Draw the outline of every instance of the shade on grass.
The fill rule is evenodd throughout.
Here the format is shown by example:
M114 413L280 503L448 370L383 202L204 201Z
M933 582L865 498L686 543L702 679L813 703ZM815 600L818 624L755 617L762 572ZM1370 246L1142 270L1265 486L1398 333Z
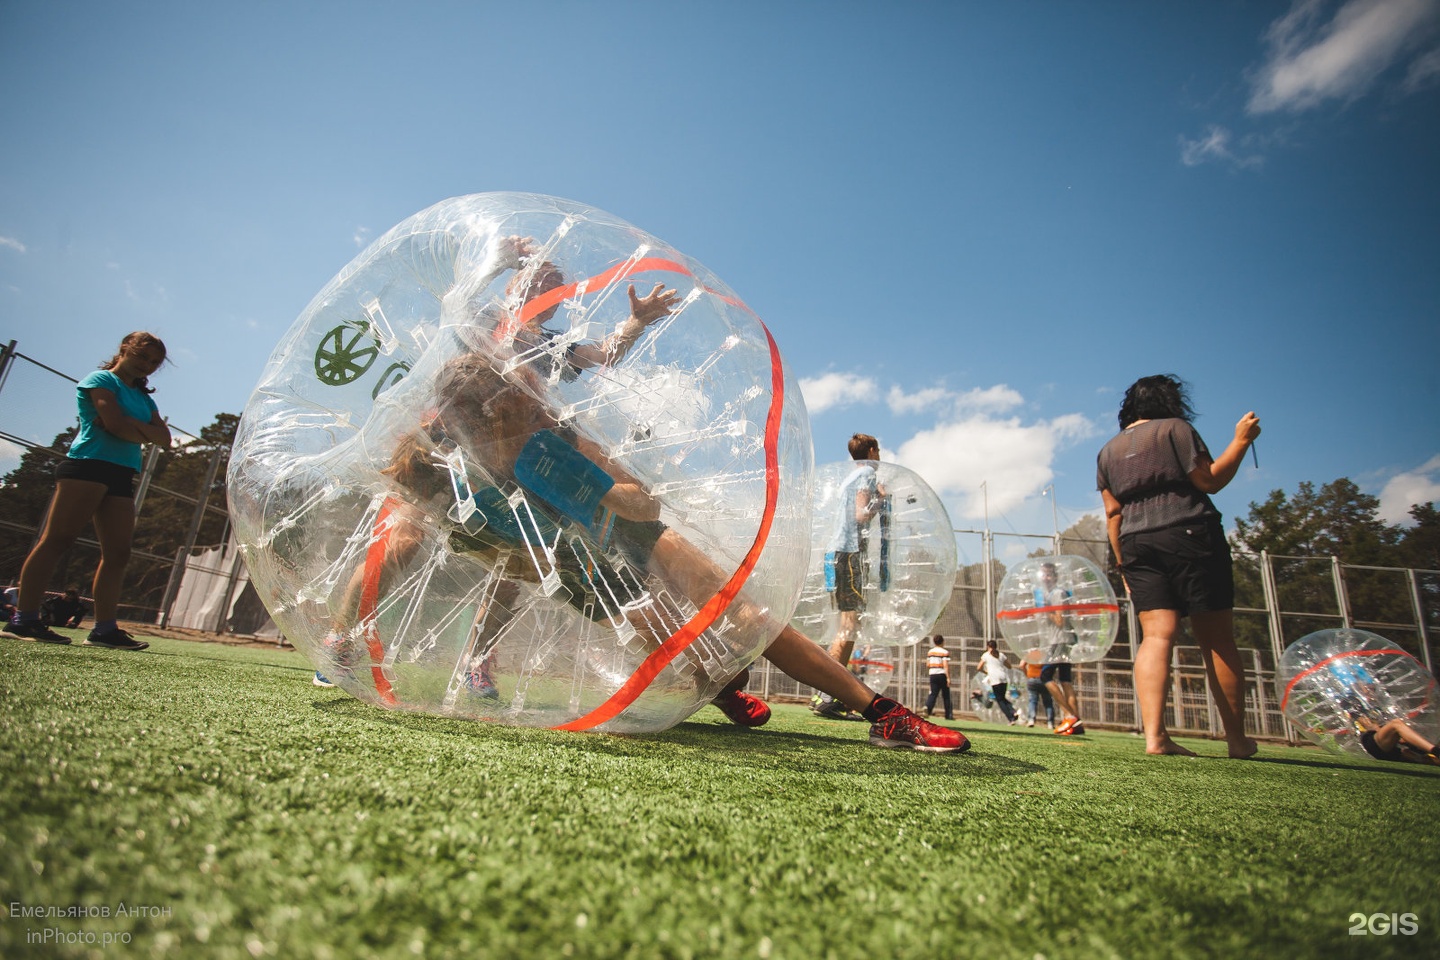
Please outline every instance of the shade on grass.
M1186 741L1202 758L1146 758L1139 737L1112 732L1065 739L1033 730L963 725L976 744L966 756L932 756L870 748L864 724L815 719L805 708L780 706L765 729L742 731L711 707L666 733L634 738L551 732L385 712L309 684L310 668L293 652L156 639L144 654L0 641L0 956L695 957L737 958L1422 956L1439 954L1440 768L1358 762L1309 750L1265 745L1257 762L1225 761L1223 743ZM1353 914L1415 913L1417 933L1355 936ZM105 934L130 944L99 946Z

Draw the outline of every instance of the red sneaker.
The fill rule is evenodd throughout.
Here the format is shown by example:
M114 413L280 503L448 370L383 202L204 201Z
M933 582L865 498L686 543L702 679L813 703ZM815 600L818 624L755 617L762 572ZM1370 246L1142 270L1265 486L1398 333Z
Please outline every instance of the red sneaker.
M743 691L737 690L721 694L711 702L723 712L735 724L746 727L758 727L764 725L771 718L771 710L764 701Z
M872 725L869 738L873 745L885 748L911 749L924 752L947 753L961 753L969 749L970 741L959 731L937 725L926 720L902 706L896 706Z

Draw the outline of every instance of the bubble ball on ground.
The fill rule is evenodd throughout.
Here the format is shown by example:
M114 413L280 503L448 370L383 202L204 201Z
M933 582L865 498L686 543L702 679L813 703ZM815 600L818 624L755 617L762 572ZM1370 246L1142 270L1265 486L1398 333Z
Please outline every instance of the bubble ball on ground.
M1432 743L1440 739L1440 708L1436 708L1440 687L1422 662L1394 642L1372 632L1351 628L1337 628L1313 632L1294 642L1284 650L1276 672L1276 690L1284 715L1303 735L1328 750L1370 759L1359 738L1368 727L1377 727L1391 720L1403 720Z
M872 644L896 647L922 643L943 611L953 591L958 554L948 513L938 496L918 474L893 462L844 460L816 467L812 499L812 552L799 603L790 624L817 643L828 646L840 632L840 612L835 602L835 557L844 510L854 511L853 488L846 485L858 471L873 470L881 497L880 509L861 533L859 556L863 603L854 640L857 648ZM847 490L852 492L844 504L841 496Z
M285 635L348 694L381 706L524 725L629 732L662 730L692 714L761 653L794 611L809 550L811 442L801 395L767 328L733 291L697 262L644 231L594 207L541 195L490 192L446 200L407 219L370 245L317 294L276 346L241 419L229 475L230 509L255 588Z
M1099 567L1087 558L1072 554L1028 559L1008 570L997 591L997 620L1007 647L1024 661L1032 663L1080 663L1098 661L1106 655L1118 634L1119 608L1115 592Z
M969 707L979 721L1006 725L1011 722L999 706L993 688L983 671L977 671L972 674L969 689ZM1006 672L1007 682L1005 697L1016 717L1023 719L1026 715L1024 704L1026 693L1024 673L1014 668L1008 668Z

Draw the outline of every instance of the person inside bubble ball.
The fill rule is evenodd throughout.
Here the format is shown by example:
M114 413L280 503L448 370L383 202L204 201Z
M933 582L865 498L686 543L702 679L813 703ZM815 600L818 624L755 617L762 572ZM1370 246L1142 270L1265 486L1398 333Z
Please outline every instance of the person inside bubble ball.
M599 343L569 343L561 354L556 345L561 336L543 326L557 313L561 299L521 319L523 306L565 285L565 277L556 265L539 257L534 238L511 235L497 241L490 265L460 287L460 291L479 290L481 297L503 272L516 271L505 287L506 303L472 305L475 329L491 328L493 338L507 341L516 354L533 353L543 362L546 377L572 380L589 367L616 363L626 355L646 329L672 312L679 297L659 283L644 297L637 296L633 284L627 289L632 312L617 330ZM410 564L423 539L425 519L433 513L434 501L448 490L448 477L435 468L444 460L435 447L444 429L433 412L421 435L401 438L390 465L381 471L397 483L406 496L387 494L379 508L364 564L355 570L342 597L339 611L323 644L334 674L346 679L363 656L352 634L371 638L378 597L384 595L397 572ZM757 726L768 720L769 710L757 697L725 695L722 708L738 722ZM475 657L464 677L468 689L488 699L497 696L486 658ZM335 685L326 673L316 669L312 683L327 688ZM390 699L382 671L375 674L382 700ZM567 586L583 580L567 565ZM473 553L482 546L471 537L464 548ZM585 592L571 592L578 607ZM512 594L516 585L506 580L503 589ZM492 542L482 547L493 553L498 546ZM382 653L378 647L371 647L372 656Z
M396 703L384 665L385 645L376 628L382 601L437 527L445 531L451 551L479 560L503 574L479 614L462 667L462 686L474 697L498 701L489 645L513 615L521 581L536 582L536 568L518 556L525 551L525 534L512 520L504 494L492 486L473 493L482 523L456 524L447 516L454 501L455 480L445 417L437 410L428 413L420 430L400 436L388 465L380 471L392 484L378 499L360 564L355 567L338 601L330 630L322 643L329 673L317 669L312 682L319 687L334 687L334 679L348 680L369 651L373 684L382 703ZM650 619L644 587L628 568L610 563L604 555L583 549L573 537L559 538L559 527L542 514L535 518L541 539L561 544L554 554L562 590L558 595L581 614L597 622L622 617L656 646L660 627ZM734 695L747 678L742 674L717 697L714 704L740 725L759 726L769 719L769 706L746 704L744 695Z
M673 313L681 301L676 291L658 282L646 296L638 296L633 284L628 285L630 313L626 320L599 342L567 342L561 351L562 335L544 326L556 315L563 300L558 292L568 281L556 263L543 259L533 237L508 236L497 244L497 262L471 286L485 289L506 269L516 270L505 287L505 303L479 305L476 318L477 327L492 329L492 338L507 343L516 356L542 364L546 379L575 380L584 369L615 364L625 357L649 327Z
M995 640L988 640L986 646L986 650L980 657L977 669L984 677L984 681L993 694L996 705L1005 717L1009 725L1017 724L1017 717L1008 697L1009 669L1005 655L1001 653Z
M838 495L838 511L825 551L825 563L833 572L832 600L840 614L836 635L829 649L830 655L842 666L848 666L859 633L861 616L865 607L866 540L870 524L882 511L887 493L879 482L874 464L880 459L880 447L877 439L867 434L854 433L848 443L848 452L856 465L842 483ZM830 695L820 692L812 702L812 709L817 715L839 719L851 719L852 715Z
M1358 731L1358 740L1365 752L1377 760L1393 762L1407 762L1440 765L1440 758L1437 754L1437 745L1428 740L1404 720L1396 719L1381 722L1364 715L1353 715L1352 719Z
M1081 735L1085 732L1073 686L1073 668L1068 659L1061 661L1048 659L1041 667L1039 678L1051 698L1062 710L1062 719L1058 725L1052 725L1058 735ZM1067 654L1076 641L1076 636L1069 619L1062 610L1052 609L1046 615L1044 623L1050 634L1050 643L1047 649L1047 657L1052 658ZM1036 607L1062 607L1072 596L1072 592L1059 585L1056 564L1047 562L1041 565L1040 583L1035 590Z
M525 364L503 377L498 371L499 357L483 349L449 360L439 374L435 393L444 400L441 413L450 435L500 488L525 490L557 516L593 533L589 542L603 543L607 557L656 577L662 584L701 607L717 595L730 577L693 544L660 520L660 502L590 438L556 422L548 411L541 372ZM932 724L890 699L874 694L844 667L793 627L776 625L764 612L746 601L742 591L725 612L748 632L761 631L774 637L763 655L787 675L833 696L871 722L870 741L877 746L952 753L968 750L969 742L960 732Z
M1117 415L1121 432L1104 446L1097 457L1097 485L1104 501L1110 545L1141 624L1142 639L1134 661L1134 681L1149 754L1194 755L1169 737L1164 720L1174 641L1182 617L1189 616L1191 632L1201 651L1231 758L1250 758L1259 745L1245 733L1245 685L1243 664L1234 640L1233 617L1234 587L1230 549L1221 524L1221 516L1207 495L1219 492L1234 478L1245 452L1260 433L1259 419L1249 411L1236 423L1233 438L1219 457L1215 459L1190 423L1194 416L1184 382L1168 374L1143 377L1128 387Z

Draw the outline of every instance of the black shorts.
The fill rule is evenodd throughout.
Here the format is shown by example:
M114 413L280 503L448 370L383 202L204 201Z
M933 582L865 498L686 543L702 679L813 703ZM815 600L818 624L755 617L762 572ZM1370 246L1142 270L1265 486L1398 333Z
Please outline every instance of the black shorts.
M861 554L857 552L835 552L835 587L834 596L837 609L843 612L859 612L865 610L865 602L863 594L864 578L864 567Z
M561 581L567 593L566 602L591 619L598 622L619 614L621 608L644 601L648 593L642 577L657 541L668 527L661 521L632 521L614 516L609 529L602 533L613 556L594 548L593 542L581 537L570 537L563 540L556 552Z
M1234 587L1231 552L1219 520L1210 521L1121 536L1122 570L1136 611L1175 610L1183 617L1191 613L1228 610L1234 607Z
M57 480L77 480L104 484L107 488L107 496L120 497L133 500L133 483L138 471L109 461L94 459L80 459L67 457L56 466L55 475Z
M1378 760L1395 762L1404 760L1404 756L1398 746L1388 751L1382 750L1376 742L1375 731L1367 731L1361 733L1359 739L1360 745L1370 756Z
M627 561L638 569L643 570L647 567L651 555L659 538L668 528L666 524L658 520L652 521L632 521L619 517L615 517L609 533L608 545Z
M1042 665L1039 679L1042 683L1047 684L1056 680L1067 683L1072 682L1073 673L1071 664L1067 662L1061 663L1049 663Z

